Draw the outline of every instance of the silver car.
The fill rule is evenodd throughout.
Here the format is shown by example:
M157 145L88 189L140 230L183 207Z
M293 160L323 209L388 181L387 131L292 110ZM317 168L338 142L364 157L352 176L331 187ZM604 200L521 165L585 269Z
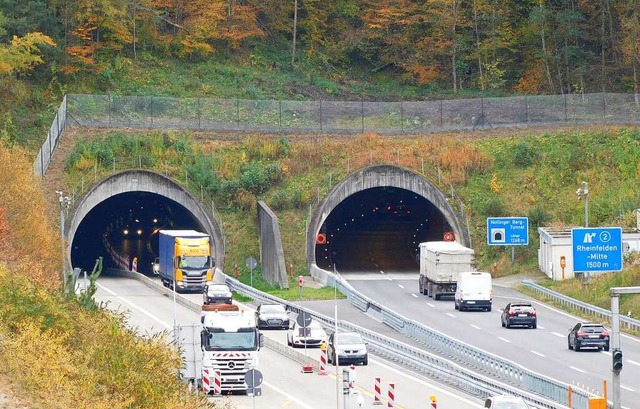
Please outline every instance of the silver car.
M368 353L366 344L360 335L354 332L342 332L337 333L333 333L329 338L327 354L328 363L339 364L356 364L361 363L364 365L368 365Z
M232 295L231 291L227 285L223 284L209 284L205 289L203 296L203 304L207 305L212 304L232 304Z

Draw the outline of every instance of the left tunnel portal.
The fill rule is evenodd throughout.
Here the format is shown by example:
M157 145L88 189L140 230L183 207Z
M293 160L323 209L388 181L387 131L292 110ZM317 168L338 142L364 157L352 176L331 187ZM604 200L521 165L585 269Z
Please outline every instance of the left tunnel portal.
M139 272L150 273L152 263L157 256L158 234L159 229L192 229L209 233L213 238L213 251L217 266L222 269L224 254L220 231L199 203L184 189L174 181L154 172L134 170L120 173L106 179L85 194L78 204L69 225L66 236L68 240L67 256L72 266L90 272L97 257L103 256L105 267L128 268L133 257L137 258Z

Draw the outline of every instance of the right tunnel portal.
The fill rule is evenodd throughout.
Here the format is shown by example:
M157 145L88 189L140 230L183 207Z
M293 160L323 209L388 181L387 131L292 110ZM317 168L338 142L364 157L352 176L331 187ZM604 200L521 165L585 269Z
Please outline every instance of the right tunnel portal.
M318 210L311 225L309 240L314 242L309 248L313 257L308 261L316 264L319 268L330 271L335 269L341 273L358 272L417 272L419 268L419 243L427 241L439 241L452 234L456 241L466 246L470 245L468 231L459 219L465 215L455 212L443 194L422 176L397 166L383 165L366 168L350 176L332 190Z

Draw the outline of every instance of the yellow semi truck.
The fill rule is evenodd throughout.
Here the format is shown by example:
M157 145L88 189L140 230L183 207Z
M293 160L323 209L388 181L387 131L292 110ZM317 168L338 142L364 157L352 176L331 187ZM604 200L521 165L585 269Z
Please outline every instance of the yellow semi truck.
M159 273L164 287L175 288L177 292L186 291L203 291L206 285L212 283L214 262L212 256L212 243L208 234L190 230L159 230Z

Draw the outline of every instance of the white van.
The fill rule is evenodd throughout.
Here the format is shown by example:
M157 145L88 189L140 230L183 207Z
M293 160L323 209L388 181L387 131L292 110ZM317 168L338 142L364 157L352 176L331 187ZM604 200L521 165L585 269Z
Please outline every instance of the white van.
M492 278L490 274L485 272L462 272L458 274L457 286L455 294L455 309L462 311L470 309L479 309L491 311L492 307Z

